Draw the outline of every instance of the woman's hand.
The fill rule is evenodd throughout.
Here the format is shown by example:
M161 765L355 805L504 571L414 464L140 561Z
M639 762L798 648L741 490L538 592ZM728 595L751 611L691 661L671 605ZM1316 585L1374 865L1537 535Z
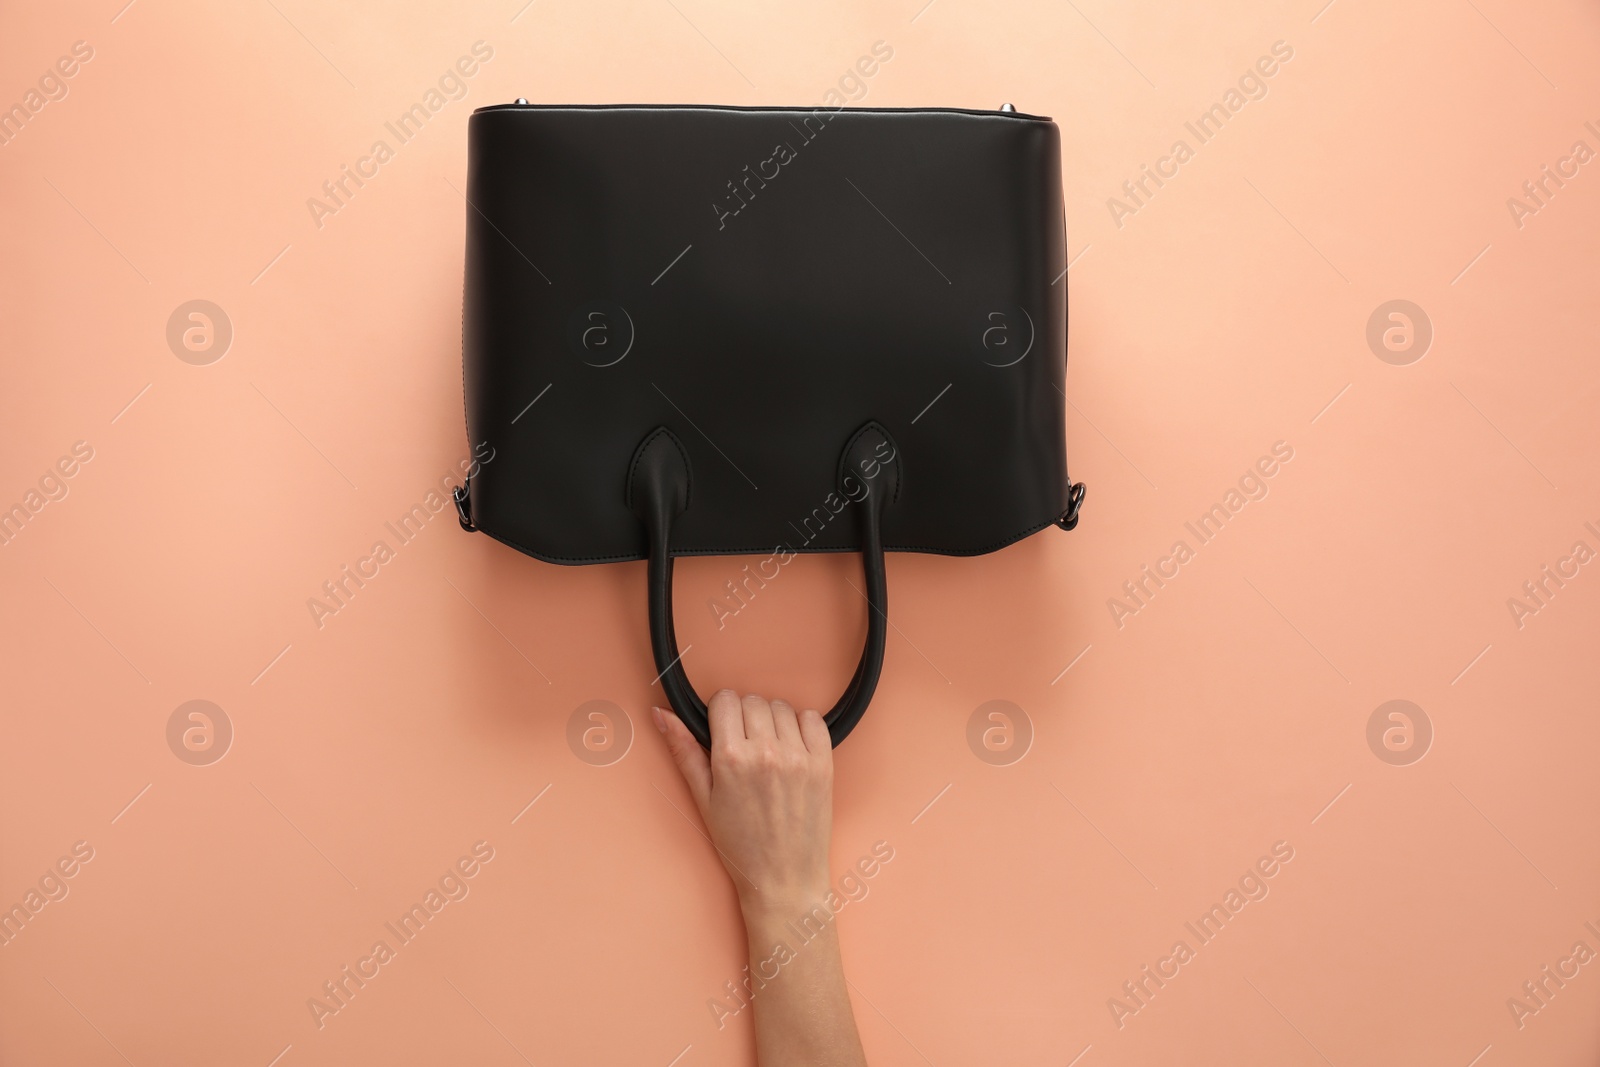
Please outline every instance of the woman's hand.
M822 717L816 710L797 711L786 702L747 695L741 698L726 688L712 696L708 709L713 744L709 756L673 712L654 708L657 728L666 735L669 750L685 779L726 869L737 886L742 909L749 919L780 911L786 920L803 914L823 898L829 888L828 854L831 830L832 754L830 735Z
M712 841L737 888L746 928L749 966L746 986L754 1008L758 1062L764 1067L866 1067L845 982L835 919L823 902L830 889L828 855L831 832L832 748L824 718L814 710L797 711L785 702L720 690L708 707L712 744L709 757L673 712L653 708L655 720L707 826Z

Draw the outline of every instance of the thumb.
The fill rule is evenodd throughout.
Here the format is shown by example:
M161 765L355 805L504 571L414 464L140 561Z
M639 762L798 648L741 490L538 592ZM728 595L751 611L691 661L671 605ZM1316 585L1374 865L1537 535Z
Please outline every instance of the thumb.
M687 728L673 712L655 706L652 712L657 729L664 735L669 752L683 777L703 818L707 818L711 787L711 773L708 756Z

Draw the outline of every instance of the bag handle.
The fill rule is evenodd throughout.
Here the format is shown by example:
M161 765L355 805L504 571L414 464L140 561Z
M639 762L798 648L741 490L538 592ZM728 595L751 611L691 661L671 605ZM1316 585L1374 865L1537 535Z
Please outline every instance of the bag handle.
M671 551L672 522L691 505L692 477L687 453L676 436L663 425L646 436L634 454L627 481L627 501L645 528L648 544L648 607L651 644L660 682L671 706L703 747L711 747L707 707L694 691L683 669L675 635L672 608L673 557ZM825 716L833 746L837 746L858 723L874 694L882 670L887 631L887 587L881 532L882 510L897 498L900 485L898 451L889 435L877 422L869 421L853 434L840 456L837 478L839 491L856 506L869 614L866 641L855 673L839 700Z

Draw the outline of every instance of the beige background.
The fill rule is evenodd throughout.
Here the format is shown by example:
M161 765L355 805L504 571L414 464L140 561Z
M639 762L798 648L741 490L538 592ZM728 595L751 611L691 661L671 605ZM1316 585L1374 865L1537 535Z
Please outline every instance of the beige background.
M1507 202L1583 142L1600 152L1600 15L1591 3L1490 0L1176 5L929 3L749 5L710 1L425 3L11 4L0 32L0 105L20 103L80 40L93 52L1 149L0 506L29 514L1 551L0 906L56 894L0 946L0 1060L8 1064L750 1063L749 1012L718 1029L708 1004L742 965L734 900L654 731L642 564L559 569L461 531L446 511L403 546L385 530L465 458L458 363L465 124L472 107L505 101L817 103L878 40L894 49L858 103L1021 108L1061 124L1072 266L1068 435L1073 474L1091 485L1083 523L978 559L892 558L894 635L876 704L839 754L835 865L841 872L883 840L895 853L840 918L857 1017L874 1064L1593 1064L1600 1050L1600 964L1588 963L1535 1012L1522 986L1600 939L1596 691L1600 567L1589 563L1520 621L1507 603L1581 542L1600 552L1595 349L1600 162L1589 162L1520 220ZM852 559L803 558L720 631L704 605L746 560L693 559L679 567L679 626L693 680L823 704L846 679L863 630ZM480 840L494 859L320 1029L307 1005ZM494 56L320 228L306 205L479 40ZM196 366L168 347L168 318L197 298L220 306L234 334L222 359ZM1368 347L1368 318L1391 299L1419 305L1434 335L1422 358L1395 366ZM1208 945L1186 930L1279 841L1294 854ZM1207 545L1185 531L1281 440L1294 454ZM569 717L591 699L614 702L638 735L585 763L567 743ZM1184 129L1282 40L1293 54L1206 144ZM396 557L319 629L306 602L382 538ZM1108 201L1181 138L1195 154L1119 226ZM1118 619L1108 602L1182 538L1195 553L1140 610ZM1012 701L1012 745L1007 766L981 761L966 736L975 708ZM191 699L219 706L234 734L220 762L220 734L168 745L168 720ZM1396 698L1419 706L1433 734L1422 759L1421 725L1369 747L1368 719ZM1122 989L1183 939L1195 953L1139 1010ZM59 483L45 476L81 440L94 456ZM81 841L94 857L60 882L46 876Z

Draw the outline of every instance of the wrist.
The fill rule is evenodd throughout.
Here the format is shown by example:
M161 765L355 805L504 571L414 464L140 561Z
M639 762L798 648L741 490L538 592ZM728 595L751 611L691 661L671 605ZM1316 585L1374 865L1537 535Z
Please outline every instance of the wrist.
M740 908L747 930L753 934L783 927L790 923L800 922L820 907L824 915L830 914L825 901L831 887L824 881L813 885L797 886L765 890L750 889L739 895Z

